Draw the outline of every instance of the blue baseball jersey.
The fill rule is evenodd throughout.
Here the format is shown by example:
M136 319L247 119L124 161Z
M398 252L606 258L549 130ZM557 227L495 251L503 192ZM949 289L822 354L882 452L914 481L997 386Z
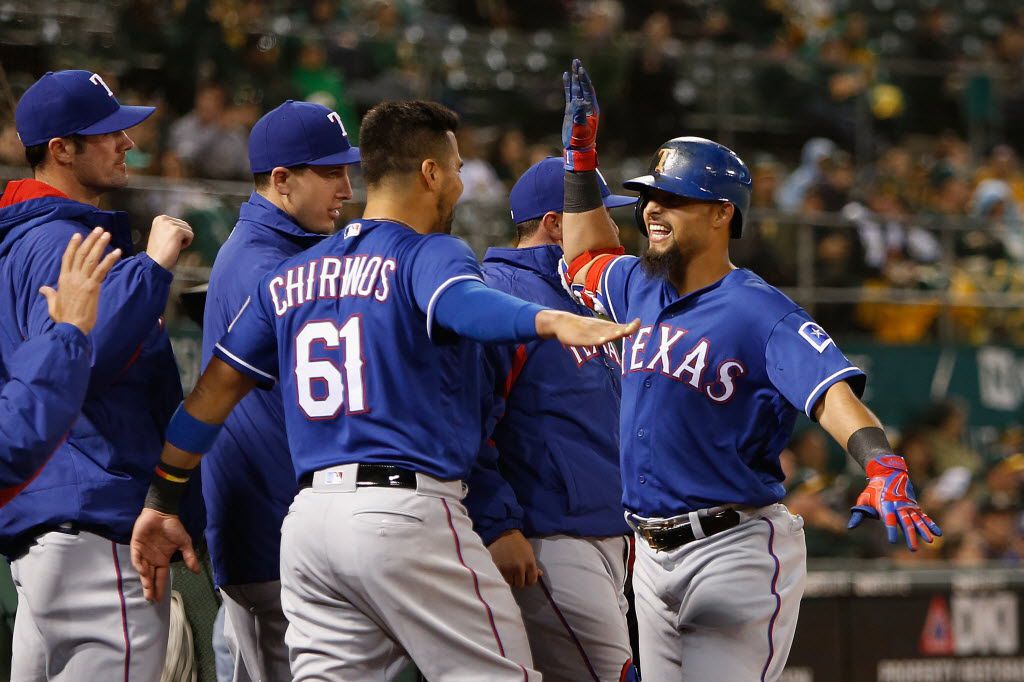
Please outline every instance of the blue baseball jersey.
M254 391L241 400L226 420L214 446L202 460L202 486L207 509L206 535L217 586L271 581L279 578L281 524L297 491L286 435L280 386L266 391ZM304 231L293 219L256 192L241 207L238 223L218 253L210 277L203 324L203 367L213 356L214 347L242 305L265 274L285 259L324 241L325 236Z
M605 262L599 280L598 302L619 322L640 318L642 327L624 342L620 439L622 454L623 502L626 508L644 517L667 517L722 504L762 506L780 501L785 494L779 454L789 440L799 411L810 416L817 401L834 382L848 381L859 396L864 389L865 373L851 364L829 336L797 304L749 270L736 269L708 287L681 296L666 279L647 275L636 257L622 256Z
M268 272L215 348L213 354L266 387L280 381L288 441L297 478L330 466L348 463L390 464L422 472L447 481L465 478L478 451L482 433L481 346L434 325L433 314L438 297L452 284L466 279L483 280L480 268L468 246L459 239L443 234L421 235L402 223L380 220L362 220L348 224L344 230Z
M493 386L494 415L499 418L492 432L494 446L485 445L472 475L465 503L478 533L487 544L508 529L520 528L527 537L563 534L589 538L619 535L629 532L622 514L617 420L619 412L620 353L615 343L600 347L570 347L551 339L540 339L516 345L493 345L485 347L485 372L488 383ZM574 301L561 285L556 271L563 251L556 245L527 248L490 248L486 254L483 268L487 286L549 308L591 317L592 313Z

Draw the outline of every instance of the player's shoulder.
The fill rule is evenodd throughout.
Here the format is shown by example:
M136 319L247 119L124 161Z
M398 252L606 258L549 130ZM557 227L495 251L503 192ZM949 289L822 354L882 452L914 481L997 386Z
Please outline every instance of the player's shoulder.
M738 269L731 274L733 281L728 293L740 305L736 305L736 314L744 323L759 328L771 328L780 320L790 314L802 310L800 306L787 295L752 271L744 269Z

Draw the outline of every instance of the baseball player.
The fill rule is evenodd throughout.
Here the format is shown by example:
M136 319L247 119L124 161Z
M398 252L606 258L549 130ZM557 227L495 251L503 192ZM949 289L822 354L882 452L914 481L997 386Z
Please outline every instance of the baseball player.
M154 220L146 253L133 255L128 215L97 209L101 195L126 184L124 155L134 144L124 131L151 115L153 108L121 106L100 77L85 70L48 73L26 91L16 107L16 127L35 177L9 183L0 201L0 357L8 368L17 347L57 329L39 289L57 284L63 251L74 234L85 235L99 225L112 235L103 248L117 247L128 256L113 266L104 281L96 321L89 335L92 351L86 398L67 438L31 483L0 511L0 551L10 559L19 602L14 631L13 680L43 680L158 679L167 641L169 601L148 604L130 566L127 543L132 523L141 508L166 425L182 392L169 341L161 322L178 253L193 237L187 223L163 215Z
M288 439L300 491L283 523L281 551L282 606L289 622L286 636L294 680L388 680L411 658L430 680L537 680L519 610L461 504L465 478L478 451L482 429L479 342L506 343L553 337L568 345L599 346L633 332L637 325L621 325L544 308L487 288L473 254L463 242L448 235L461 189L460 159L454 133L459 120L450 110L430 102L389 102L374 107L364 118L360 133L363 174L367 184L366 218L281 264L265 276L214 349L214 358L169 426L167 443L144 510L136 523L131 550L147 594L159 599L165 591L168 558L180 547L187 563L198 569L189 538L173 513L189 476L234 405L257 383L267 387L280 380Z
M501 415L470 479L466 505L475 526L520 605L535 663L545 680L567 682L618 682L630 673L632 656L625 616L627 607L624 591L629 553L628 528L622 516L617 423L620 363L616 346L568 347L551 340L536 340L513 346L490 346L484 351L489 384L495 386L495 412ZM489 248L483 264L485 282L491 287L529 301L577 314L592 315L566 292L559 279L564 170L561 158L544 159L527 170L510 191L511 214L517 230L517 248ZM603 204L608 207L634 205L636 198L612 195L599 178Z
M0 361L0 468L0 506L6 504L34 478L67 433L80 410L85 396L90 368L91 346L86 336L95 324L100 286L107 273L120 256L119 249L102 256L111 237L98 227L83 241L79 233L72 236L62 258L57 290L45 285L39 292L46 297L49 313L55 325L50 331L22 343L11 356L7 367Z
M256 391L245 397L226 420L222 432L203 463L202 485L207 511L206 535L216 583L224 594L235 662L235 679L280 682L290 679L288 652L283 639L288 624L281 609L279 572L281 524L297 490L284 428L285 417L279 386L267 391ZM347 166L359 162L359 151L350 144L338 114L318 104L289 100L259 119L249 137L249 162L255 178L255 191L242 206L238 223L218 254L211 274L204 317L203 364L209 364L216 344L261 278L281 261L315 245L333 232L343 202L353 197Z
M816 420L866 469L869 483L853 511L850 527L869 517L884 519L891 543L901 529L911 550L941 532L916 503L904 459L894 454L876 417L859 401L865 375L847 360L830 337L801 308L750 271L734 268L729 261L729 240L740 236L749 205L751 182L746 164L731 150L704 138L682 137L665 142L655 155L648 174L624 184L641 193L636 215L649 246L643 258L620 255L618 233L601 204L596 174L596 137L599 109L589 80L577 59L566 79L565 156L564 273L582 299L616 319L640 316L641 328L624 342L620 431L624 506L638 539L634 578L643 675L651 680L779 680L791 645L806 573L802 522L779 503L784 493L778 455L790 436L799 411Z

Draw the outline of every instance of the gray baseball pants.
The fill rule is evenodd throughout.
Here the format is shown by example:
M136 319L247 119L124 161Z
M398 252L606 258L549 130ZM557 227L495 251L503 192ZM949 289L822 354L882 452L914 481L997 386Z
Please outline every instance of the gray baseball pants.
M461 504L466 489L460 481L442 481L417 473L417 489L356 487L356 464L330 468L339 474L329 477L318 471L312 487L299 492L283 523L281 557L282 606L289 622L286 638L295 682L318 680L357 682L393 680L411 659L431 682L536 682L542 678L533 668L528 642L518 606Z
M784 505L778 504L741 514L744 520L736 527L668 551L655 552L638 534L633 582L638 616L640 666L644 679L660 682L707 682L712 679L733 682L775 682L781 676L792 644L806 577L806 553L802 518L790 514Z
M83 531L76 534L50 532L40 536L26 554L11 563L11 572L19 597L13 637L12 679L22 682L52 681L71 682L110 680L155 682L160 679L167 647L170 611L170 588L159 603L146 602L141 582L131 563L129 547Z

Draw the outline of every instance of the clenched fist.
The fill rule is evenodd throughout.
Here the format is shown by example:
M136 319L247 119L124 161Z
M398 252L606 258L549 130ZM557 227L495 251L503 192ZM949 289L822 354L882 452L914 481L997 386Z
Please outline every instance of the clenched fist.
M169 270L174 267L181 251L190 245L194 237L193 232L188 223L180 219L164 215L158 215L153 221L147 245L146 254L164 268Z

